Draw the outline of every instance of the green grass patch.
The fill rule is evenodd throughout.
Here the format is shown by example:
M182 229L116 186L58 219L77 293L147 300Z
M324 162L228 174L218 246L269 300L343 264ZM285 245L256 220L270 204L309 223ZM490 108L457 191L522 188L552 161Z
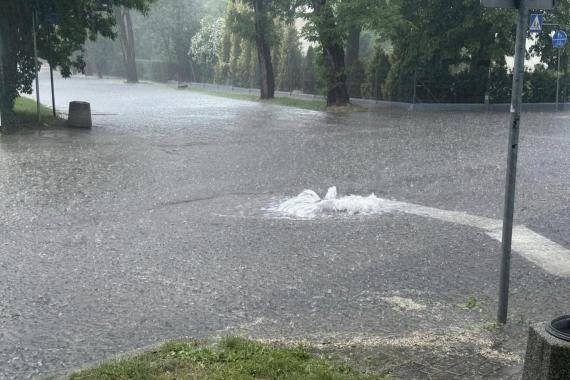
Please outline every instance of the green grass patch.
M471 310L473 310L480 307L480 304L476 297L469 297L464 305L466 309Z
M311 355L301 346L293 348L264 344L237 337L227 337L215 344L197 341L191 343L173 342L164 344L158 349L123 359L104 363L95 368L82 371L71 375L67 380L125 380L129 379L146 380L179 380L183 379L218 380L280 379L287 380L371 380L388 379L384 376L360 373L343 363L335 363Z
M225 92L219 91L213 91L202 89L189 87L188 90L199 93L207 95L216 96L231 99L237 100L252 101L259 101L259 97L255 95L246 94L240 93Z
M324 101L293 98L279 97L271 100L263 101L261 102L265 103L297 108L311 110L326 110L326 105Z
M15 102L14 113L14 122L15 126L38 126L37 117L37 111L36 102L30 98L22 97L18 97ZM41 123L48 126L58 126L64 124L65 120L59 117L60 116L53 117L52 109L40 104L40 115Z
M326 108L324 101L318 100L301 99L285 97L280 97L270 100L260 100L259 96L249 94L225 92L221 91L213 91L189 87L190 91L196 92L208 95L221 97L238 100L251 101L258 101L263 103L297 108L311 110L325 110Z

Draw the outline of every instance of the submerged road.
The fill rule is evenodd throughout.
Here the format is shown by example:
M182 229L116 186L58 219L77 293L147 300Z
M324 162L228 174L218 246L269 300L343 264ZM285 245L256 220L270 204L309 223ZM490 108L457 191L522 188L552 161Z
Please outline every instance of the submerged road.
M0 136L0 379L33 378L111 357L115 354L166 339L241 332L263 338L387 337L492 321L495 317L500 242L487 230L454 220L459 213L494 221L502 218L508 115L500 113L406 113L398 111L368 112L338 115L214 97L154 84L127 85L119 81L81 78L56 80L58 108L64 110L69 100L91 101L95 127L91 131L69 130L43 131ZM515 223L556 247L558 264L565 269L564 254L570 247L570 113L531 113L523 115ZM542 321L570 311L570 281L563 270L556 272L515 252L513 260L511 314L524 321ZM414 212L392 212L381 215L299 220L272 217L263 210L308 188L323 195L329 186L337 186L341 194L375 195L416 208ZM482 311L474 313L458 308L471 296L480 301ZM411 300L422 307L393 307L398 299ZM508 350L520 354L525 342L515 338ZM449 211L446 218L422 214L424 209ZM43 87L43 98L48 99L48 87Z

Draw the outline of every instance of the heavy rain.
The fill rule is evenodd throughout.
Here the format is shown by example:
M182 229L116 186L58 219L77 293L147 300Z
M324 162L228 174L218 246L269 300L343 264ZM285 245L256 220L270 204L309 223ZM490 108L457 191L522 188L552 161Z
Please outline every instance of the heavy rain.
M386 1L382 0L1 0L0 11L0 379L570 379L570 307L570 156L569 67L566 33L570 28L569 0Z

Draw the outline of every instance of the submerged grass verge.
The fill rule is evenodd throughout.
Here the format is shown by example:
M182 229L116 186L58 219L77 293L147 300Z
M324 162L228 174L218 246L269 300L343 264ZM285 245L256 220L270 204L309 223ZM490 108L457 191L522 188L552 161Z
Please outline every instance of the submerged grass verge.
M179 342L165 343L157 349L134 356L104 363L95 368L82 371L69 376L66 380L152 380L196 379L213 380L231 379L236 380L263 379L320 380L386 380L385 376L360 373L344 363L336 363L311 355L301 346L292 348L256 342L244 338L234 337L226 337L215 343L204 341L197 341L189 343Z
M53 118L52 109L40 104L40 116L41 122L38 124L37 117L37 113L36 102L30 98L22 97L16 98L14 110L13 119L10 125L14 127L53 127L65 125L65 120L57 115Z

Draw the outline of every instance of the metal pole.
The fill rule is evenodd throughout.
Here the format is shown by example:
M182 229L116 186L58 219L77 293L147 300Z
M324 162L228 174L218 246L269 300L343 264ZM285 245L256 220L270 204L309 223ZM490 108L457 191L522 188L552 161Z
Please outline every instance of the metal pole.
M515 51L515 59L513 73L512 99L511 102L511 116L509 130L508 158L507 165L506 184L502 240L502 255L500 273L500 281L498 311L497 317L499 325L507 322L510 275L511 249L514 211L517 161L518 155L519 133L522 99L522 95L524 75L524 69L526 34L528 26L528 9L527 0L520 0L518 15L517 33Z
M49 61L50 77L51 87L52 105L52 109L53 117L56 118L55 96L54 84L53 73L52 61L53 57L52 46L51 38L52 32L52 28L51 23L48 27L48 35Z
M413 94L412 105L412 109L413 109L416 103L417 89L417 65L414 72L413 85Z
M558 49L558 60L557 77L556 96L556 111L559 111L559 102L560 84L560 78L561 56L561 50L563 49Z
M4 123L8 122L7 121L5 116L5 98L6 94L5 89L5 80L3 71L4 67L3 62L3 39L2 35L3 29L2 27L0 30L0 130L2 127L2 117L5 117Z
M375 90L376 100L378 103L379 97L379 86L378 82L379 78L379 68L378 65L376 69L375 82Z
M41 119L40 116L40 104L39 81L39 68L37 62L38 62L37 41L36 29L37 25L36 26L37 20L37 15L36 10L33 10L32 16L33 28L33 37L34 57L34 61L36 76L36 91L37 113L37 120L39 123Z

